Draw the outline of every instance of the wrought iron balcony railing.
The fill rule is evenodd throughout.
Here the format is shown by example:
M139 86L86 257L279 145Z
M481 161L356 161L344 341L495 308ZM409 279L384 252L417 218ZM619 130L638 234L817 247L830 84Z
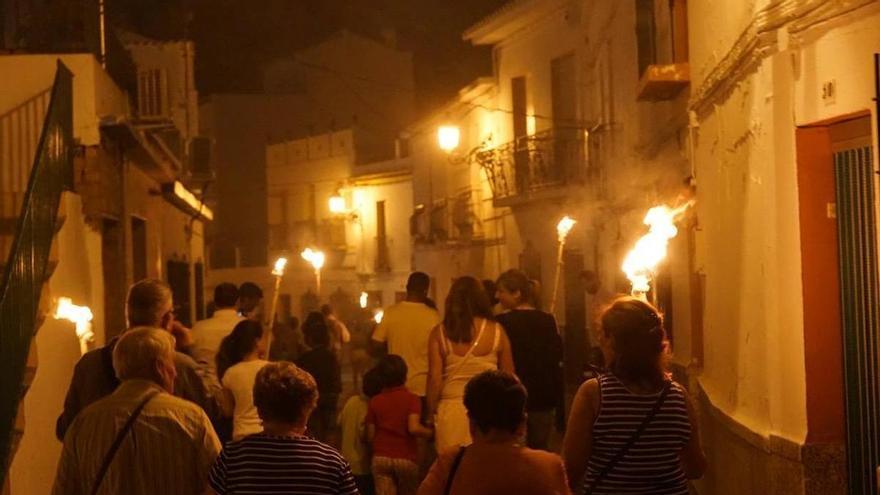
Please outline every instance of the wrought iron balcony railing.
M490 149L477 150L474 154L474 159L485 170L496 201L517 196L527 196L532 193L545 189L584 182L588 177L589 169L588 131L583 128L566 128L551 129L523 137Z

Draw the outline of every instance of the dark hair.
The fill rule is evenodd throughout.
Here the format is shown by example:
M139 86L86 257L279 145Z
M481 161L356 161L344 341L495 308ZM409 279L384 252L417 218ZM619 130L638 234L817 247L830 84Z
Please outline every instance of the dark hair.
M257 373L253 389L253 401L261 419L289 423L296 423L302 421L308 410L317 400L318 394L316 381L309 373L287 361L269 362Z
M240 298L250 298L259 299L263 297L263 292L261 288L256 284L252 282L245 282L240 285L238 289Z
M443 323L446 337L453 342L460 343L468 343L474 338L473 331L474 319L478 317L491 320L493 316L491 306L481 284L475 277L463 276L454 281L447 296L445 304L445 311Z
M406 291L409 293L413 293L426 294L430 287L430 278L426 273L417 271L411 273L408 278L406 286Z
M388 354L381 358L374 369L377 369L381 377L384 388L403 386L406 382L408 369L406 364L401 356L393 354Z
M499 302L496 296L497 288L495 281L489 279L485 279L481 281L481 282L488 299L489 299L490 305L495 306Z
M601 328L606 338L612 338L614 355L609 368L618 377L627 381L649 381L658 385L665 381L665 363L664 359L666 338L662 317L656 308L647 302L631 297L622 297L613 302L601 315Z
M305 322L303 324L303 334L306 340L306 344L313 348L318 347L325 347L330 345L330 337L329 332L324 315L322 313L313 311L307 315Z
M217 308L226 308L233 307L237 304L239 297L239 289L232 283L225 282L216 286L214 290L214 303Z
M320 307L320 311L326 318L326 316L330 316L333 312L333 311L332 307L328 304L324 304Z
M241 362L243 358L255 349L263 334L262 326L259 322L251 320L241 320L234 328L231 333L222 340L215 358L216 369L218 378L222 379L226 371L231 367Z
M368 397L373 397L381 393L384 386L382 376L378 368L374 367L369 370L363 375L362 382L362 392Z
M510 269L501 274L497 281L497 285L506 291L511 293L520 292L520 303L526 303L534 305L533 285L525 272L517 269Z
M464 401L468 416L476 425L482 433L487 433L494 428L514 434L526 418L525 411L527 399L527 393L525 388L513 374L498 370L490 370L479 374L472 378L465 386Z

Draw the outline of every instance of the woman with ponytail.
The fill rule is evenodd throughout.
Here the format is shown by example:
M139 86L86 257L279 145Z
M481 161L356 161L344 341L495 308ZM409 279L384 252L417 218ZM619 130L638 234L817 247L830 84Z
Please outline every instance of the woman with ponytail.
M236 325L231 333L222 340L216 358L216 365L218 376L223 386L224 394L221 406L225 414L233 418L232 440L238 440L248 435L261 432L263 428L253 400L253 388L257 374L268 362L264 359L265 351L262 347L263 328L259 322L252 320L243 320Z
M443 322L433 330L429 340L429 363L427 397L428 407L428 421L436 426L435 441L438 452L471 443L468 415L463 402L465 386L471 378L487 370L498 369L513 374L514 369L509 340L502 327L493 320L491 304L480 281L472 277L464 276L454 281L446 300Z
M572 488L580 486L585 494L659 493L673 495L689 494L687 480L701 477L706 467L697 421L688 394L682 386L672 380L666 370L667 344L662 317L652 305L639 299L626 296L614 302L602 315L600 341L609 367L607 372L584 383L577 393L572 406L563 447L563 456Z

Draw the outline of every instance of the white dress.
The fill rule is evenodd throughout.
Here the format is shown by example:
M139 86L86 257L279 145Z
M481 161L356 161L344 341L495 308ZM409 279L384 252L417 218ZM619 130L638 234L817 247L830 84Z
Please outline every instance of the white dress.
M469 445L472 441L469 428L469 421L463 399L465 386L470 379L482 372L498 368L498 349L501 333L499 324L492 324L495 333L493 347L488 354L480 356L474 355L473 351L481 339L487 325L485 320L477 336L469 350L464 356L457 355L453 350L452 344L446 337L445 332L442 332L442 344L444 356L443 386L435 420L435 440L437 452L442 452L456 446Z

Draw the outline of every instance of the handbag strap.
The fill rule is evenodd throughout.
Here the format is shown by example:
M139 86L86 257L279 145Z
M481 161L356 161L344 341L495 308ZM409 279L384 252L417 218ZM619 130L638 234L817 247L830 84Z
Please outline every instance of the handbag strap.
M647 427L660 410L671 389L672 384L671 381L667 381L652 409L645 417L639 426L626 443L604 467L584 491L584 495L590 495L593 489L601 483L639 439Z
M144 398L133 411L122 428L118 433L113 443L104 458L90 493L96 495L116 454L124 439L148 402L161 392L157 390L151 390Z
M454 478L464 454L466 447L462 446L459 450L454 459L447 479L444 491L444 495L450 495L451 491L452 485Z

